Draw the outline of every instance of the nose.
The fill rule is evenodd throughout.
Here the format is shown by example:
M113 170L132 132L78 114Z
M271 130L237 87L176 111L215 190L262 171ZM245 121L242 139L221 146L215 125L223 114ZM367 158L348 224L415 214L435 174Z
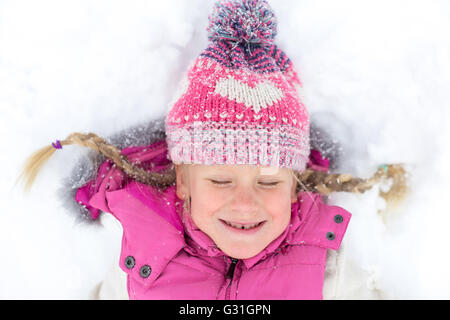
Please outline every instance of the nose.
M234 212L244 214L253 214L257 212L258 206L258 200L256 192L251 187L247 186L241 186L234 189L232 202L231 203L231 208Z

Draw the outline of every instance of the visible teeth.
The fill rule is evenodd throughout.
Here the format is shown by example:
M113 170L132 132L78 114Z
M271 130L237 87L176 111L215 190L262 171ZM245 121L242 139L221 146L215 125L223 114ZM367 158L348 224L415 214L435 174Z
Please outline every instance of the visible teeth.
M244 229L250 229L255 227L259 225L261 223L250 224L252 225L246 225L236 224L226 221L225 222L226 224L235 228Z

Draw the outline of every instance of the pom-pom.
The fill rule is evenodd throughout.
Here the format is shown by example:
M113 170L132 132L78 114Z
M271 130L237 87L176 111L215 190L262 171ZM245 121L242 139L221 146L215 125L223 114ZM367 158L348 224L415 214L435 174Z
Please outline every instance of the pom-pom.
M218 0L213 10L209 17L209 25L207 29L209 34L208 39L212 41L224 40L234 44L233 46L254 44L263 46L272 43L277 33L277 24L275 15L266 0Z

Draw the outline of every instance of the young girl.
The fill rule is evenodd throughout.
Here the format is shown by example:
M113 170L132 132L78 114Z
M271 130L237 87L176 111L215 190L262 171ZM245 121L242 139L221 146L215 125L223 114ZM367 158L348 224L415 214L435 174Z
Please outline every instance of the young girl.
M276 32L276 19L265 0L218 1L210 17L208 46L191 65L165 119L164 137L147 145L130 146L121 150L94 134L73 133L63 141L57 141L35 153L29 160L24 173L29 188L43 163L57 150L70 143L93 148L107 158L98 168L95 177L76 190L75 198L84 208L90 219L97 219L100 212L110 212L123 226L123 238L119 266L127 275L127 290L130 299L322 299L327 250L339 248L352 215L342 208L325 204L321 196L334 191L364 192L385 177L394 179L394 186L382 196L388 200L405 192L402 166L382 166L371 179L363 180L345 174L329 174L329 161L317 150L311 149L309 115L298 94L301 83L291 61L273 42Z

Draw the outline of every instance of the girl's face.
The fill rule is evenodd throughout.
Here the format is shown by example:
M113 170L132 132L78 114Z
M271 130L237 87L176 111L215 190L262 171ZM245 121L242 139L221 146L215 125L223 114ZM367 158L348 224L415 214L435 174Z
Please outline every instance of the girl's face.
M295 179L289 170L284 168L262 167L247 165L175 165L177 176L177 196L182 199L191 198L191 212L192 218L197 227L209 236L225 254L233 258L242 259L253 257L260 252L271 242L283 233L290 221L291 211L291 204L297 200Z

